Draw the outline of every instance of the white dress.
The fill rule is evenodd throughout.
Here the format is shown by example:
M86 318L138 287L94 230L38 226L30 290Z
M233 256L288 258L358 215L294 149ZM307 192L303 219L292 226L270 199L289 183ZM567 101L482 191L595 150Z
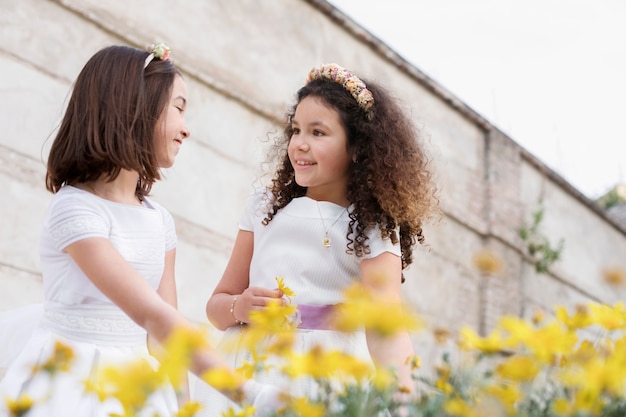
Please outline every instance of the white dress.
M123 412L117 401L99 402L95 395L85 393L84 381L102 365L119 364L145 357L153 366L157 362L148 353L145 332L93 285L64 250L69 244L88 237L106 237L131 265L156 289L163 274L165 253L177 246L173 218L164 208L146 197L143 206L134 206L111 202L71 186L65 186L53 197L42 230L40 248L44 300L39 322L16 358L0 358L12 360L0 385L0 398L15 398L24 393L29 395L36 401L48 397L28 413L28 417L103 417ZM31 367L48 359L57 339L73 348L76 358L70 372L58 374L51 382L44 373L31 378ZM171 387L151 395L144 415L173 416L178 407L175 394ZM25 308L27 314L21 317L14 312L5 313L0 319L0 335L21 326L20 319L25 329L33 319L35 308ZM0 416L7 416L7 411L0 401Z
M277 288L276 277L283 277L286 285L297 295L292 299L295 304L311 306L327 306L343 302L343 289L360 280L360 263L363 258L369 259L388 251L400 257L400 246L392 244L389 239L382 239L378 230L370 230L368 242L371 251L362 258L346 253L346 235L350 219L346 208L329 202L319 202L307 197L295 198L275 216L267 226L261 224L266 212L267 200L265 190L258 190L249 200L240 222L240 229L254 232L254 251L250 267L250 286ZM307 328L298 328L294 348L299 352L309 352L314 345L319 345L328 350L340 350L367 361L371 361L363 331L349 334L317 327L314 322ZM317 387L311 380L302 378L290 380L276 373L255 376L256 381L275 385L295 396L311 396ZM229 406L237 407L204 383L195 388L194 399L207 403L203 417L216 416ZM231 356L231 366L238 367L251 359L246 351ZM224 339L236 338L240 330L238 325L225 330ZM332 247L324 247L325 228Z

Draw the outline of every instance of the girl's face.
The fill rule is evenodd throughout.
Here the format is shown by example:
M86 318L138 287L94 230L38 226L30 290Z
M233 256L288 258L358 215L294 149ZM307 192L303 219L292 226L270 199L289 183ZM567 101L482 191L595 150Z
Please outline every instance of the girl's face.
M346 191L349 169L352 163L352 159L347 147L347 136L339 115L337 111L323 103L319 98L309 96L300 101L296 108L292 123L293 133L288 146L288 155L295 172L295 182L302 187L307 187L307 196L317 200L329 201L347 207Z
M174 81L170 98L164 110L160 115L155 133L155 146L159 167L168 168L172 166L178 153L184 139L190 135L184 117L187 99L187 91L185 82L180 75L176 75Z

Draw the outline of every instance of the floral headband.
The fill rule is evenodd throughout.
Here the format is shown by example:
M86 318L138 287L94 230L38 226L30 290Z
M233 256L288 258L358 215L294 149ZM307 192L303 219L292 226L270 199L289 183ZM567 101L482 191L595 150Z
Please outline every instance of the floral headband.
M150 45L147 49L150 54L146 58L144 64L144 70L155 57L160 60L165 61L169 60L170 56L170 48L166 44L162 43L157 43L159 44L154 44Z
M374 99L372 94L367 88L364 82L348 70L334 63L325 64L317 68L313 68L308 74L307 83L312 81L325 79L342 85L354 98L367 115L368 119L371 119L371 110L374 103Z

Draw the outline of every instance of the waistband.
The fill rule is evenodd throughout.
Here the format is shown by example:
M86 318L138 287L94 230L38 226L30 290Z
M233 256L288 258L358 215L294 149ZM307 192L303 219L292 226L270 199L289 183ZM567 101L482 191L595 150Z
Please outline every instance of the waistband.
M44 311L42 326L68 339L82 342L105 345L130 346L145 345L147 334L145 330L134 322L122 311L118 307L98 306L64 306L44 305Z
M319 305L297 304L297 322L299 322L297 328L301 329L316 330L334 330L331 321L331 316L337 305Z

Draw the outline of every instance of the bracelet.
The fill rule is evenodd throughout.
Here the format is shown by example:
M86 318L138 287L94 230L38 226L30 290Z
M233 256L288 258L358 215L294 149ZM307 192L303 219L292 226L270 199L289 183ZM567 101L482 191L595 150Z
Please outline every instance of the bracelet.
M241 325L243 324L243 321L238 320L235 316L234 312L235 304L238 298L236 295L233 299L230 309L231 310L229 310L232 317L236 323L236 324Z

